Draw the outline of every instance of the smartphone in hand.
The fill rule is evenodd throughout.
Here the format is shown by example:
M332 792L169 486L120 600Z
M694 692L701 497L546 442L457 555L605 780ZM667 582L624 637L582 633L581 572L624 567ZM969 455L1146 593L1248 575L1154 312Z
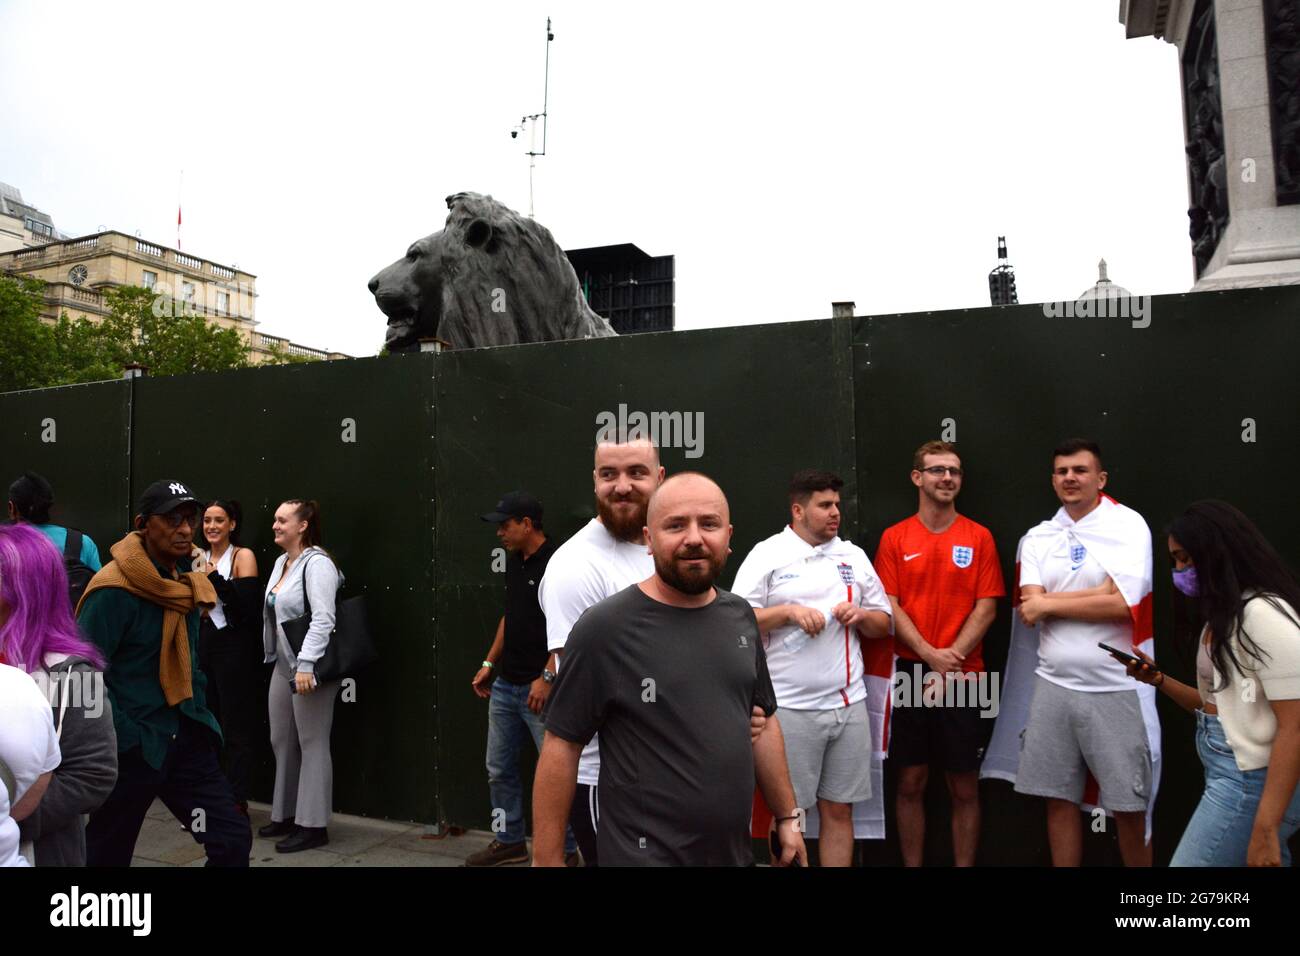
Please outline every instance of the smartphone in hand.
M1099 647L1126 664L1133 663L1140 667L1148 663L1140 658L1128 653L1114 648L1102 642L1098 642Z

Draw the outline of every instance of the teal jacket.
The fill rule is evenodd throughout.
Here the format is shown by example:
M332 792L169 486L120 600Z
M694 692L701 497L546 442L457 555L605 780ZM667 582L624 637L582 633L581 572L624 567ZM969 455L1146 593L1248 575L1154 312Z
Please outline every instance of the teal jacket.
M172 707L167 704L159 677L162 636L163 608L120 588L102 588L86 596L77 619L86 637L98 646L106 658L105 682L112 709L119 754L139 746L148 765L161 770L169 746L179 731L181 714L210 728L220 738L220 726L206 705L206 678L198 665L197 642L201 612L197 608L186 616L193 696ZM168 570L154 562L160 575L170 577ZM188 559L178 563L178 570L188 570Z

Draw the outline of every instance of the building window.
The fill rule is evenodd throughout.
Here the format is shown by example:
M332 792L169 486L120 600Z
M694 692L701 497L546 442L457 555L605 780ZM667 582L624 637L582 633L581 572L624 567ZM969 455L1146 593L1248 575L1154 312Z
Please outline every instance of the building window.
M215 296L216 300L216 309L217 313L224 316L229 314L229 298L228 293L221 291L217 291Z
M193 283L182 281L182 298L185 303L192 304L194 303L196 289Z
M34 236L53 237L53 229L50 225L40 222L29 217L25 219L25 226Z
M152 290L156 287L158 277L158 273L148 270L143 270L143 284L144 288Z

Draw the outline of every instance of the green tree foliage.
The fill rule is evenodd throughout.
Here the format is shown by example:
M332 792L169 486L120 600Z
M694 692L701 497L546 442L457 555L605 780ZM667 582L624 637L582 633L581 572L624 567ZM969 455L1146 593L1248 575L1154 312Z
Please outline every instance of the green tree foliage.
M110 314L99 326L111 342L112 354L123 359L119 366L131 363L144 365L152 376L162 376L242 368L249 366L248 349L237 329L213 326L186 304L138 287L125 286L105 291L105 301Z
M40 321L39 314L42 303L43 282L24 276L0 276L0 391L40 387L47 384L50 373L49 362L52 343L51 329Z
M52 349L48 363L49 375L46 385L74 384L120 378L122 373L125 349L108 335L102 326L83 318L71 320L65 311L60 317L56 325L50 329Z
M214 326L186 305L141 287L123 287L106 290L104 295L109 314L97 323L81 318L72 321L65 313L53 327L39 320L43 282L23 276L0 276L0 390L31 388L119 378L126 364L144 365L151 375L162 376L248 367L250 363L248 347L237 329ZM298 360L286 354L282 361Z

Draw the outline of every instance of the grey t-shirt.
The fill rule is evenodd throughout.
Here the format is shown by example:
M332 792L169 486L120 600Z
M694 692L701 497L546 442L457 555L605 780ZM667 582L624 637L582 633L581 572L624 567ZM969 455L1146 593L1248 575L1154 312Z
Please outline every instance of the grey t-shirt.
M753 609L742 599L721 589L711 604L691 610L656 602L634 585L587 609L571 631L546 713L546 729L571 742L584 744L599 731L601 743L598 844L601 865L747 865L753 862L749 831L755 781L754 760L749 728L752 706L771 716L777 706Z

